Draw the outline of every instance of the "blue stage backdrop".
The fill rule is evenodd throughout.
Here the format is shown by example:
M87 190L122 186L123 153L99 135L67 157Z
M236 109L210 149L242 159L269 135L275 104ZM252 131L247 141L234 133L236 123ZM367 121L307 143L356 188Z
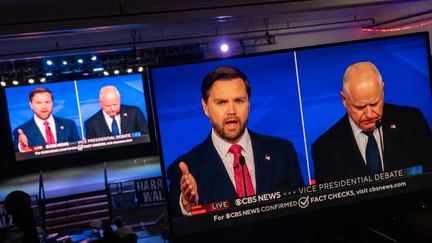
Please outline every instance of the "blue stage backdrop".
M306 184L314 177L314 168L311 153L311 144L346 113L339 93L342 87L342 77L348 65L361 61L370 61L376 64L382 75L385 83L385 102L414 107L421 109L431 127L432 123L432 103L426 39L424 35L417 35L353 43L335 46L325 46L295 51L265 54L258 56L230 59L194 64L156 68L151 69L156 104L165 169L180 155L186 152L205 139L209 135L211 126L201 107L200 85L203 78L209 71L219 66L228 65L239 68L249 77L252 89L249 128L257 132L285 138L293 142L301 164L302 174Z

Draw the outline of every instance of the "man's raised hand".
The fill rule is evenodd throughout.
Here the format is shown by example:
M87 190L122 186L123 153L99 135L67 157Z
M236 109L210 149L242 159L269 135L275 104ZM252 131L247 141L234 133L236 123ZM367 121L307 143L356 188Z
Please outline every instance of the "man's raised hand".
M183 162L183 161L179 163L179 169L181 170L182 174L181 181L180 179L181 201L183 207L187 212L191 212L191 207L197 203L199 201L197 184L194 177L193 176L189 171L188 167L185 162Z

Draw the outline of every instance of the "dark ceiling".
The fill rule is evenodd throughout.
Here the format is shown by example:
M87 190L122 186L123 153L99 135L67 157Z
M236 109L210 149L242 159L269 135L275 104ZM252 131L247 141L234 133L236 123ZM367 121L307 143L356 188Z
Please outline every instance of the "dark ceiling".
M11 60L23 58L80 52L94 51L104 52L131 48L131 43L137 43L142 48L191 43L208 40L219 36L244 37L269 29L278 34L290 31L290 35L302 32L301 26L312 26L331 23L357 22L358 26L370 25L432 10L432 1L353 0L349 1L331 0L326 1L318 0L279 1L263 0L212 0L202 1L180 0L151 0L144 1L122 0L56 0L32 0L10 1L1 0L0 29L0 60ZM418 18L429 17L431 15L424 14Z

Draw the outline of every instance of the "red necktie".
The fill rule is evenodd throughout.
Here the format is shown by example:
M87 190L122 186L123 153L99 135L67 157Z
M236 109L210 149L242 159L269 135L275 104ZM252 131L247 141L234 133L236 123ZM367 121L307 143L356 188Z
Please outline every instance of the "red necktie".
M239 197L250 196L255 195L255 194L252 182L246 162L244 165L244 173L246 185L246 189L247 193L246 196L244 190L243 178L242 167L239 162L239 159L241 155L241 146L237 144L234 144L230 147L229 152L231 152L234 156L234 164L233 162L235 180L236 186L237 196Z
M49 126L49 124L46 120L44 123L45 127L46 139L46 143L49 144L55 144L55 140L52 132Z

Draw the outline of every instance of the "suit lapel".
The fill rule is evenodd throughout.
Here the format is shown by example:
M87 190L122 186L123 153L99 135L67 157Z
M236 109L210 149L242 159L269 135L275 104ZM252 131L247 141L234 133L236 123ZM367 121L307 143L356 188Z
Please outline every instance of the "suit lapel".
M120 123L121 128L121 132L122 134L125 133L130 133L127 128L129 127L127 123L128 123L129 119L128 118L128 114L125 110L123 106L122 105L120 109L120 113L121 125Z
M202 174L200 175L202 179L207 181L211 181L213 182L207 185L212 185L208 188L204 189L210 191L207 193L213 194L215 198L219 199L228 198L232 198L236 197L236 192L234 187L230 179L223 163L213 144L210 136L206 139L205 143L200 152L201 161L209 166L202 166Z
M101 131L102 129L103 136L110 136L111 134L111 132L106 121L102 112L102 110L100 110L97 115L96 119L100 121L96 123L99 124L105 124L100 127Z
M398 144L393 142L398 140L397 139L397 129L399 124L391 118L391 114L388 114L388 110L384 109L383 113L382 122L383 137L384 147L384 164L385 170L391 170L395 167L394 162L398 160L394 158L391 157L394 155L400 154L399 148L397 146Z
M271 154L267 150L264 144L257 138L253 132L249 131L250 136L252 145L254 158L255 168L256 190L256 194L260 194L267 191L271 191L271 180L269 180L269 175L272 175L272 167Z
M34 139L34 141L33 145L31 146L35 146L34 144L41 145L46 145L46 142L43 136L34 119L33 118L31 124L30 122L31 129L29 129L30 133L31 134L27 134L27 137L29 137L29 139Z
M64 129L65 129L62 122L58 119L54 117L54 119L56 127L56 134L57 138L56 143L58 143L62 142L66 140L65 137Z
M342 128L338 130L341 132L337 135L340 137L334 140L338 142L337 146L339 147L341 153L343 154L342 159L343 157L342 165L338 168L340 168L340 173L345 173L350 172L350 175L367 174L367 168L364 160L359 149L356 141L347 115L346 114L340 124Z

